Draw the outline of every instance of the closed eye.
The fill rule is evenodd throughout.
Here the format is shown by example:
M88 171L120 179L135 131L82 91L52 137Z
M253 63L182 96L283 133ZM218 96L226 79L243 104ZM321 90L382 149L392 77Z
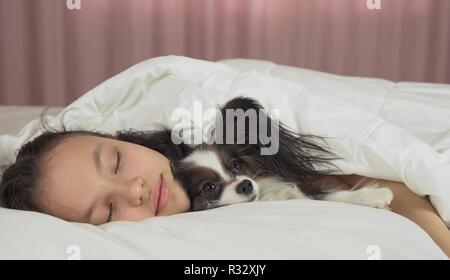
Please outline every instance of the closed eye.
M116 165L115 172L113 173L117 174L120 164L121 159L121 155L118 151L117 153L117 161L116 159L117 163Z
M113 205L111 202L109 208L109 213L106 223L107 223L111 222L112 218L112 209Z

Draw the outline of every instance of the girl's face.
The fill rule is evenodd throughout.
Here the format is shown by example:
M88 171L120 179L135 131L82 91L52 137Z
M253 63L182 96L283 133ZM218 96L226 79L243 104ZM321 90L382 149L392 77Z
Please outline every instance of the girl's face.
M168 158L156 151L136 144L100 137L79 135L68 137L60 142L48 155L44 160L43 176L39 187L41 194L38 198L38 203L43 212L69 221L89 223L96 225L118 220L137 221L156 216L165 216L188 211L190 204L189 198L178 182L174 180ZM162 188L161 196L158 196L159 183L160 177L166 182L168 188ZM162 203L164 195L169 195L167 204ZM158 197L162 198L158 208ZM168 194L164 191L168 189Z

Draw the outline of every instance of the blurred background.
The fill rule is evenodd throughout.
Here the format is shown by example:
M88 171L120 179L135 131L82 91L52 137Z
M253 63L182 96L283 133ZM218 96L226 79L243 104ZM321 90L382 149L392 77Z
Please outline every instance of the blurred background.
M450 0L190 0L72 0L70 6L66 0L0 0L0 105L29 105L66 106L91 89L105 80L141 61L153 57L173 54L214 61L230 58L246 58L272 61L276 63L344 75L384 78L395 81L450 83Z

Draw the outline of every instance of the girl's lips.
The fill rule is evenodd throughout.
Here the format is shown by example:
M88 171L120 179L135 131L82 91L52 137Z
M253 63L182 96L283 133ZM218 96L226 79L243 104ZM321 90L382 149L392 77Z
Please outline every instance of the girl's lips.
M169 191L167 183L161 174L160 177L153 188L151 192L151 201L152 207L154 211L154 215L156 216L167 206L169 198Z
M151 204L155 217L157 211L159 198L160 190L161 189L162 175L160 175L160 176L154 187L152 188L151 193Z
M165 181L163 176L161 174L161 184L159 192L159 198L157 208L155 215L157 215L167 206L169 198L169 191L167 182Z

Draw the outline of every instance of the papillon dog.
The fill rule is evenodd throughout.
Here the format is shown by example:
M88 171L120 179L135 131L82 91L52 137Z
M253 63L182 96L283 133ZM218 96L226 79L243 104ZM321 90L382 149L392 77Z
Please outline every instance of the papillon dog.
M220 108L221 116L225 116L229 110L241 109L245 111L252 109L257 113L256 123L257 135L264 132L277 136L277 150L272 154L261 154L262 149L267 148L270 143L263 143L258 136L251 144L249 126L250 118L244 116L229 118L222 122L223 128L226 133L222 133L222 142L217 141L211 144L201 144L187 151L184 157L173 163L172 169L175 179L179 181L190 198L192 211L204 210L237 203L268 200L311 199L342 202L387 209L393 198L393 194L389 188L378 188L377 184L358 184L353 186L336 179L329 180L328 184L323 184L325 178L336 178L329 175L340 170L331 161L338 158L320 143L326 143L324 138L308 135L303 135L292 130L280 122L276 123L267 114L264 109L256 100L244 97L236 97ZM245 123L245 133L241 134L244 143L238 142L239 138L236 129L240 120ZM227 137L233 130L231 143L227 142Z

